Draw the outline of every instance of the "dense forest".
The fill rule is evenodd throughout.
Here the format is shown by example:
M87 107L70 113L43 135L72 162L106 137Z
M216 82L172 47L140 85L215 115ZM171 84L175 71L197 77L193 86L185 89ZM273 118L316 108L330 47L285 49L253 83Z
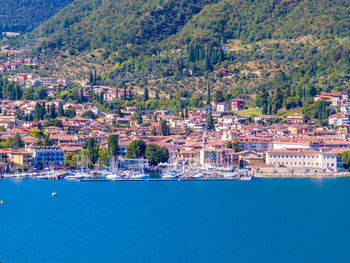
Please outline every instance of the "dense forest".
M14 0L0 0L0 32L5 32L9 31L14 32L27 32L31 30L36 26L45 21L55 14L57 12L68 4L74 0Z

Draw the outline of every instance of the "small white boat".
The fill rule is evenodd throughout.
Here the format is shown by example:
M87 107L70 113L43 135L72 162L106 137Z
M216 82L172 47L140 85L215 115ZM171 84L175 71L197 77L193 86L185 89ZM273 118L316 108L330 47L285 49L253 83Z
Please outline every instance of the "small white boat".
M221 176L222 177L226 179L235 179L237 176L237 174L232 172L225 172L227 173L222 173Z
M121 179L124 177L120 174L116 173L108 173L108 174L104 176L108 179L114 180L112 179Z
M190 179L200 179L204 178L204 174L200 173L194 173L189 176L187 177Z
M245 176L241 176L239 179L239 180L248 181L252 179L252 177L251 176L243 175Z
M162 179L177 179L178 177L176 173L166 173L162 175Z
M55 192L54 192L50 194L52 195L52 197L59 195Z
M36 177L36 179L49 179L50 177L51 176L47 173L40 173L42 174L38 174Z
M142 173L137 173L132 175L128 178L131 179L146 179L150 176L148 174Z
M70 174L64 177L64 179L71 180L77 180L87 178L91 178L92 176L92 175L86 172L80 172L76 173Z

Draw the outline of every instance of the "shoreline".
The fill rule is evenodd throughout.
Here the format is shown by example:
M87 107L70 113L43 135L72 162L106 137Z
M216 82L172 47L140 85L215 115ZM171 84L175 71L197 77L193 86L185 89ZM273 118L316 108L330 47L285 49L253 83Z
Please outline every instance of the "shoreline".
M252 177L257 178L343 178L350 177L350 173L345 173L347 174L342 174L324 175L300 175L302 174L294 175L277 174L271 175L273 174L263 175L256 175Z

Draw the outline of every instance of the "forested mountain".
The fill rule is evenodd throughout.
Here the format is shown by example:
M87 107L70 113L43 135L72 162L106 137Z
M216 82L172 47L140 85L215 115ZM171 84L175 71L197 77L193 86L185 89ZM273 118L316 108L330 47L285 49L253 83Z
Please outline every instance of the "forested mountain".
M131 49L137 52L149 43L156 44L170 36L177 33L195 14L199 13L206 4L214 3L217 1L209 0L154 0L148 1L138 0L134 1L122 0L75 0L72 5L66 7L66 8L36 30L33 35L41 37L48 37L47 41L44 41L43 47L48 48L63 48L72 47L80 51L102 48L112 51L118 50L126 45Z
M88 49L104 48L111 51L115 51L126 45L137 52L150 42L153 47L170 37L175 47L180 47L184 44L213 42L222 43L231 39L240 39L246 43L250 43L265 39L289 39L307 35L311 35L319 37L327 37L331 36L344 37L349 35L350 26L349 11L349 2L345 0L219 0L152 0L148 1L108 0L75 0L74 2L41 26L35 31L34 36L47 37L46 47L56 48L73 47L80 51Z
M289 98L289 107L299 106L307 97L323 90L334 90L341 91L347 89L350 83L350 12L349 1L342 0L166 0L130 1L126 0L77 0L34 30L28 37L39 41L38 49L51 62L44 65L45 70L54 72L58 69L75 76L86 77L91 69L97 69L101 81L130 81L139 86L152 83L158 89L166 93L180 88L189 90L191 95L199 87L206 87L205 81L213 82L227 94L251 97L257 95L265 86L273 94L279 87L286 91L285 96ZM219 75L217 69L226 68L229 76Z
M19 32L26 32L31 30L42 22L48 19L58 11L64 7L68 4L74 0L0 0L0 32L12 31Z

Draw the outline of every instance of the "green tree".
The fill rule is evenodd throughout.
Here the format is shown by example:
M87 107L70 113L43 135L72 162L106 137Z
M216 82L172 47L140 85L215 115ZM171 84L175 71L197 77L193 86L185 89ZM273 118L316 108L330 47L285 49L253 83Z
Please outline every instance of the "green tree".
M344 169L348 170L350 167L350 152L346 151L345 151L339 155L339 158L342 160Z
M138 110L137 114L136 112L137 123L138 125L142 124L143 120L142 122L142 116L140 110Z
M148 144L145 152L145 156L148 160L148 162L151 166L155 166L159 164L161 162L167 162L169 158L169 150L165 147L161 147L155 144L151 143L152 144Z
M170 130L166 120L161 119L159 123L159 135L164 136L169 136L170 134Z
M93 166L98 160L98 156L99 158L98 152L99 148L98 143L94 138L90 137L87 141L87 145L88 155L91 166Z
M66 117L71 118L75 118L76 116L76 110L72 107L68 107L70 108L66 109L65 114Z
M110 158L118 156L119 147L118 142L118 137L119 136L110 134L108 138L108 154L109 158Z
M188 112L188 111L187 107L185 107L185 112L184 117L186 121L189 117Z
M45 116L46 112L45 108L45 104L43 104L37 103L34 110L33 117L34 121L36 121L43 120Z
M83 115L84 118L92 119L94 120L98 118L98 115L97 115L90 110L86 111Z
M144 90L144 101L147 101L149 98L149 92L147 87L145 87Z
M156 136L157 135L157 131L155 127L154 125L151 133L151 135Z
M214 102L217 103L225 101L225 99L224 94L222 90L216 90L214 94Z
M61 103L59 103L57 115L58 117L62 117L65 116L64 111L63 104Z
M38 100L43 100L47 98L47 89L43 87L38 87L40 88L35 89L35 98Z
M51 108L50 115L51 119L55 119L57 116L55 105L54 103L51 104Z
M131 142L126 152L126 158L140 158L145 156L146 146L147 146L145 141L141 140L135 140Z
M14 137L9 137L4 141L0 143L0 144L2 148L12 148L12 147L14 141Z
M212 112L210 111L207 118L207 129L210 130L214 130L215 126L214 125L214 120L212 114Z
M65 159L64 161L67 166L71 169L75 169L77 166L77 154L72 152L67 152L65 155Z
M235 150L235 152L237 152L241 151L241 148L239 146L239 142L236 138L234 141L231 141L227 143L227 148L229 148Z
M210 108L211 102L211 91L210 86L208 83L207 92L207 106L209 106Z

